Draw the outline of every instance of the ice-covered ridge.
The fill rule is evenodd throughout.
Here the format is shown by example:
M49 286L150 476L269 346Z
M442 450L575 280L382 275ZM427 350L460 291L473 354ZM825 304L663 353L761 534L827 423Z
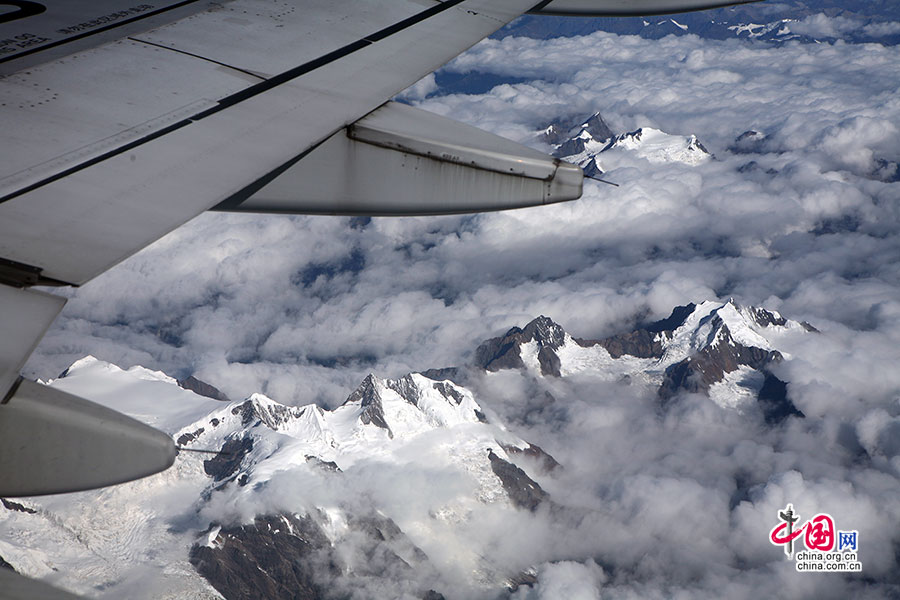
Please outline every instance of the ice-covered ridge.
M346 468L359 460L380 456L387 457L422 434L438 429L480 423L481 410L470 391L449 381L435 381L418 374L411 374L395 380L381 379L370 374L344 404L330 411L313 404L295 407L281 404L261 394L255 394L242 402L233 402L181 428L176 435L186 447L220 447L227 439L242 435L252 435L256 439L250 462L267 464L254 470L254 478L259 479L263 472L270 474L306 461L310 455L324 462L334 462L340 468Z
M669 134L658 129L645 127L619 135L613 135L598 113L579 128L572 129L567 140L554 144L554 154L567 161L581 166L588 175L599 175L609 168L614 168L623 160L636 157L654 163L679 163L695 167L713 157L695 135L682 136ZM560 128L552 126L541 132L545 139L557 139Z
M179 387L176 380L158 371L154 371L138 366L126 370L89 355L75 362L64 372L64 376L50 382L51 386L125 413L171 434L187 424L222 406L221 402L200 397Z
M710 159L711 155L699 141L695 135L683 136L669 134L658 129L647 127L643 127L631 132L622 134L612 139L600 152L608 152L618 150L625 150L652 163L666 163L677 162L690 165L697 165Z
M794 19L784 19L765 24L753 23L747 23L730 26L726 27L738 37L745 33L747 37L754 38L759 38L773 33L777 36L786 36L792 34L789 23L797 21Z

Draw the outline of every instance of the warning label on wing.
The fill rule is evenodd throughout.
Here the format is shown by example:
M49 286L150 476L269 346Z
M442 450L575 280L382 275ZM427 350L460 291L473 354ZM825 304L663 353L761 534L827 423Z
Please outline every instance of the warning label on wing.
M0 63L62 46L71 41L79 40L154 16L161 15L174 9L194 5L200 10L208 4L200 0L174 0L149 3L137 3L133 0L96 0L77 2L70 0L47 0L40 2L29 0L0 0ZM98 44L110 38L104 37Z

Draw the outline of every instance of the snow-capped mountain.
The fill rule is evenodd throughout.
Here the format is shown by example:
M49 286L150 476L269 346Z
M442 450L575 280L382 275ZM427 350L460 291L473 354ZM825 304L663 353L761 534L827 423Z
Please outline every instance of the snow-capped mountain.
M777 349L786 336L809 335L812 328L769 311L728 302L678 306L668 318L599 341L575 338L547 316L480 344L470 369L413 373L392 380L369 375L339 406L330 411L313 404L289 406L257 393L242 401L218 400L222 393L196 379L189 384L205 397L165 374L138 367L124 370L89 356L76 362L51 385L127 412L170 433L183 450L173 468L154 477L106 489L59 497L5 500L0 511L0 559L13 569L86 595L208 599L253 597L318 599L351 595L350 589L375 585L390 597L443 599L442 572L463 572L478 596L534 582L534 573L499 566L488 550L473 542L476 515L551 512L566 508L566 498L553 498L539 482L551 485L562 467L552 456L516 435L480 404L472 390L440 375L461 373L488 378L501 371L517 368L535 378L551 380L583 374L655 388L662 405L679 392L703 393L724 410L764 417L771 425L799 412L786 396L786 386L769 369L789 357Z
M407 577L406 587L421 580L421 571L435 570L426 553L404 533L409 528L428 540L434 531L453 526L477 505L494 504L501 510L534 510L549 497L539 484L513 462L526 462L536 476L557 466L553 458L485 417L469 389L414 373L398 379L366 378L341 406L329 411L315 405L287 406L257 393L238 403L201 397L164 374L137 367L127 371L89 356L73 364L53 385L130 413L172 434L183 450L175 467L158 476L117 487L74 495L79 500L73 504L52 498L8 502L0 513L0 554L8 565L31 577L65 574L56 583L85 595L102 588L123 589L134 572L151 563L171 575L158 597L245 598L262 592L269 598L323 598L332 578L385 577L380 569L420 571ZM394 471L440 479L445 492L426 503L424 514L403 514L399 524L375 503L361 502L347 493L384 494L384 474ZM473 549L459 548L455 559L470 563L481 585L503 588L517 575L497 572ZM309 497L289 511L278 498L293 486ZM222 506L237 507L229 522L220 524ZM411 589L419 597L441 598L433 589ZM378 471L374 482L356 483ZM424 491L410 488L411 502ZM85 506L103 507L102 511L84 510ZM98 515L114 511L116 519ZM214 454L191 454L196 449Z
M598 112L579 125L563 122L555 122L539 133L539 139L552 146L554 155L582 167L588 176L597 177L607 170L635 158L643 159L655 164L668 163L680 163L695 167L713 157L695 135L682 136L669 134L657 129L645 127L618 135L614 134Z
M646 127L619 135L608 142L600 152L606 152L627 151L652 163L663 163L678 162L690 165L697 165L713 157L695 135L683 136L672 135L653 128Z
M586 340L573 337L548 317L540 316L522 328L514 327L502 336L485 341L475 352L475 365L489 371L513 368L524 369L541 376L563 377L579 373L588 373L610 381L627 380L655 387L663 401L683 391L707 394L718 405L744 411L758 403L767 421L774 422L799 412L786 397L785 383L772 374L768 367L786 358L777 348L780 337L814 332L812 326L785 319L776 312L752 307L743 307L732 301L721 303L707 301L700 304L676 307L668 318L622 334L599 340Z

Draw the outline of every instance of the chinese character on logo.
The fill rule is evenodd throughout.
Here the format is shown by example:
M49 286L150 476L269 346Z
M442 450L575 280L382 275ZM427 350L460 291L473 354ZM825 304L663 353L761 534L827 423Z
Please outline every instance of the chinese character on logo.
M792 505L788 504L785 510L778 513L779 519L785 522L775 527L770 533L770 539L773 544L780 545L785 544L785 554L790 558L793 553L793 540L802 534L802 528L794 532L793 529L793 524L799 520L799 515L793 513ZM787 529L787 534L782 536L778 535L785 529Z
M835 545L835 537L834 521L828 514L820 513L797 529L793 529L793 524L799 520L799 515L793 513L792 505L788 504L785 510L778 513L779 519L783 521L770 532L770 542L776 545L785 545L785 554L790 558L793 553L793 541L805 532L805 546L809 550L831 551Z
M856 551L857 547L858 531L854 530L855 531L838 531L838 551L849 550Z
M805 542L807 549L812 550L831 551L834 547L834 523L830 516L824 513L818 515L804 525L806 531Z

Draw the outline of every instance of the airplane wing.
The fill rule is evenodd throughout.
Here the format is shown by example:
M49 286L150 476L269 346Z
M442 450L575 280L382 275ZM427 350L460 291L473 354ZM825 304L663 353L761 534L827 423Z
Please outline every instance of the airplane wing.
M0 316L0 428L0 496L58 492L113 483L133 469L137 476L167 467L174 459L174 446L128 423L71 418L47 393L29 382L18 383L18 372L63 304L63 298L29 288L34 285L80 285L204 211L228 199L237 202L335 136L371 147L378 156L411 154L424 163L450 162L461 171L466 157L493 164L494 171L473 168L489 182L473 191L488 191L503 179L513 206L579 196L581 173L524 148L525 159L544 164L516 170L518 147L476 137L474 150L445 123L437 139L421 130L437 117L405 130L401 122L423 115L408 107L388 107L367 127L357 125L354 139L340 133L402 90L533 6L533 0L308 0L292 2L257 0L163 2L152 6L112 0L87 3L59 1L51 3L15 2L15 11L0 14L0 67L7 73L0 81L4 143L0 172ZM516 181L536 182L535 201L515 202ZM69 451L112 431L87 459ZM111 452L117 438L143 440L126 453ZM563 196L550 197L557 172L570 180ZM349 171L338 166L319 188L338 183ZM43 444L25 443L41 422ZM356 198L355 212L365 212L367 198ZM424 212L442 212L426 202ZM415 213L414 207L395 212Z
M0 188L0 496L37 495L109 485L161 470L174 462L175 448L168 436L82 400L20 378L19 371L66 301L33 286L79 286L208 209L298 213L397 215L468 212L544 204L580 197L582 170L503 139L405 105L389 102L393 96L518 16L530 11L594 14L645 13L710 7L721 0L520 0L159 0L151 4L130 0L0 0L0 114L3 136Z

